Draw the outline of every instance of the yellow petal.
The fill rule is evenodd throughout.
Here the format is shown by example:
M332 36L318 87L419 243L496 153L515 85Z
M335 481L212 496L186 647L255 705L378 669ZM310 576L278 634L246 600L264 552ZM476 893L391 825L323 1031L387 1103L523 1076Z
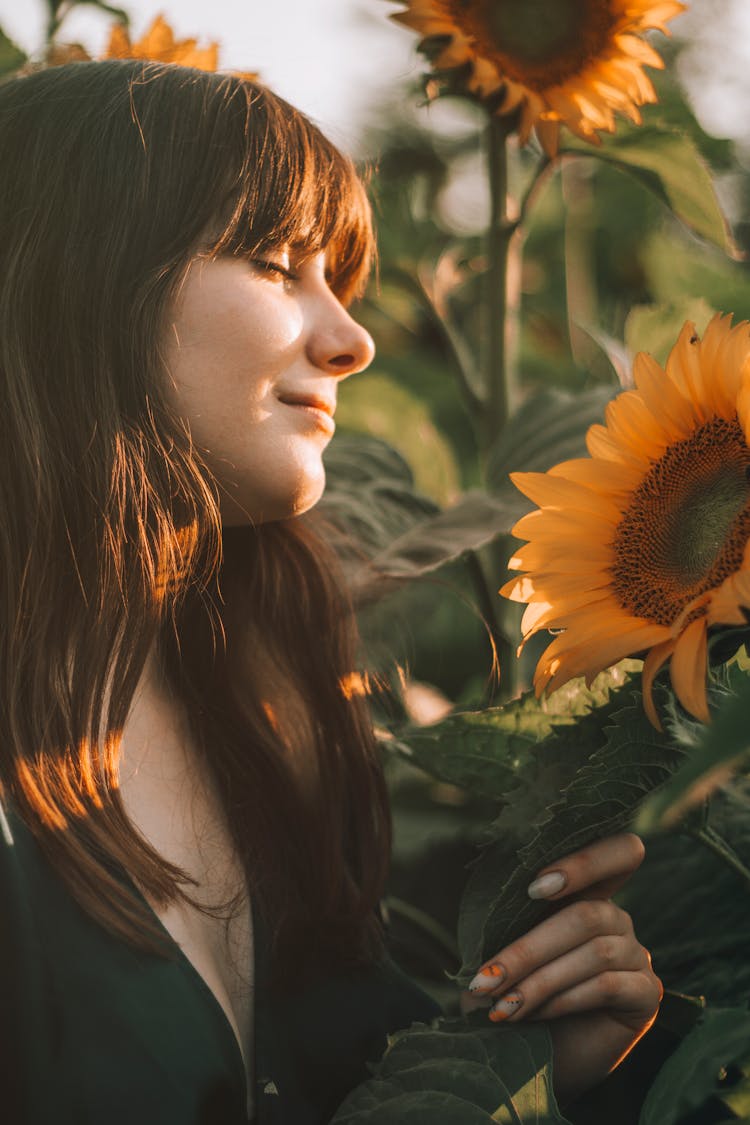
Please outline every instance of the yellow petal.
M583 485L593 490L615 495L619 498L633 492L641 482L643 474L639 469L625 463L593 458L577 458L560 463L549 470L549 475L558 476Z
M696 414L691 401L682 394L656 361L649 354L641 352L636 355L633 369L634 381L648 408L653 413L659 412L669 432L671 440L679 440L694 431L697 425Z
M607 427L595 423L588 430L586 436L586 443L589 454L594 458L600 459L630 466L639 470L642 474L646 472L650 464L649 458L645 456L639 447L631 448L621 442L616 441Z
M589 512L617 522L622 514L620 508L607 496L593 491L578 484L548 473L518 472L510 474L510 479L517 488L541 507L550 508L558 507Z
M636 391L628 391L621 394L606 407L606 424L612 439L622 447L638 451L647 461L659 459L670 442L670 434L647 407L641 395Z
M564 553L559 551L551 551L547 543L536 543L531 542L517 549L507 566L511 570L535 571L549 568L552 562L556 571L562 573L578 573L610 565L614 562L614 551L609 543L587 542L585 556L579 552Z
M670 664L670 674L673 687L680 702L687 711L704 723L710 722L706 690L707 652L707 630L705 616L691 622L677 640Z
M598 637L572 646L568 638L566 650L566 633L555 639L545 652L540 660L535 677L535 686L538 694L545 689L551 693L570 679L583 674L592 677L626 657L637 653L663 640L665 631L663 627L633 619L631 625L619 624L614 636L611 632L604 632Z
M555 599L554 603L542 601L534 601L529 604L523 616L521 626L524 639L545 627L558 628L574 628L581 630L586 627L578 622L582 611L591 609L592 613L600 613L607 610L616 611L617 607L609 589L595 591L588 590L576 596Z
M600 588L611 587L612 575L608 567L601 567L587 572L580 571L573 574L563 574L552 572L544 572L536 573L530 581L533 589L528 600L537 600L541 598L552 601L556 599L574 595L587 590L594 591Z
M660 669L673 652L677 642L675 638L671 637L654 646L645 658L642 674L642 683L644 707L647 716L652 724L657 730L662 731L662 726L657 714L653 700L653 683Z
M557 509L537 509L520 519L512 529L512 534L516 537L544 544L561 552L573 551L576 555L580 554L581 542L588 545L603 544L610 545L613 540L618 520L608 518L603 514L593 518L589 513L567 510L563 512Z
M693 405L699 424L707 421L710 415L705 405L705 398L700 360L700 341L693 322L686 322L675 345L671 351L666 364L666 372L681 392Z

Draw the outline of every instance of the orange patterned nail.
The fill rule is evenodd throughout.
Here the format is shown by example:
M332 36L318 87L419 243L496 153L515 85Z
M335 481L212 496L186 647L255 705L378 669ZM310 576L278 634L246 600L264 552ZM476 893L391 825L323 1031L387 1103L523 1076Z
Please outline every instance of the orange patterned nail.
M496 988L502 981L506 975L506 971L500 963L492 962L484 967L477 973L468 986L469 991L474 992L492 990Z
M491 1021L496 1022L501 1022L508 1019L512 1015L519 1010L523 1003L523 998L519 992L515 991L508 994L497 1001L490 1010L488 1014Z

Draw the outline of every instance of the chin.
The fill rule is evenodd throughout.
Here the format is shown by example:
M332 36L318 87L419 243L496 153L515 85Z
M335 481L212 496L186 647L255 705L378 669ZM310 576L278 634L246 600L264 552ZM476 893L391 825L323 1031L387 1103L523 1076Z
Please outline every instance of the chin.
M325 474L322 470L320 476L313 479L307 478L302 482L296 482L296 486L286 491L276 490L274 494L261 497L255 496L243 502L230 496L226 492L222 494L221 509L222 525L226 527L252 525L274 522L303 515L314 507L322 497L325 485Z

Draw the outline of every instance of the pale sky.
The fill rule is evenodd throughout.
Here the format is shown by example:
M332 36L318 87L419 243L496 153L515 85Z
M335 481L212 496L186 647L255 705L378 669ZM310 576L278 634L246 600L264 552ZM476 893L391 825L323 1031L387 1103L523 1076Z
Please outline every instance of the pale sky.
M134 35L140 36L161 10L179 38L198 37L202 43L216 38L221 44L220 64L227 69L256 70L269 85L316 120L340 147L356 152L362 119L388 88L422 72L422 63L414 50L417 36L388 19L388 14L404 6L394 0L118 0L131 16ZM692 0L689 12L670 22L671 28L691 38L691 45L682 58L680 75L692 90L694 105L705 127L718 135L750 138L750 2L746 0ZM42 0L0 0L0 25L28 52L42 44L46 6ZM107 16L84 4L67 19L61 40L82 42L92 54L102 53L110 22Z
M404 5L386 0L110 0L130 13L133 34L139 38L160 11L180 38L197 37L202 44L214 39L220 42L220 66L229 69L257 71L274 90L312 117L337 143L351 151L357 144L360 121L381 90L411 74L419 74L420 62L414 51L416 36L387 18ZM33 51L43 42L46 7L42 0L0 0L0 25L24 50ZM111 18L84 4L66 19L59 40L79 41L94 55L104 50Z

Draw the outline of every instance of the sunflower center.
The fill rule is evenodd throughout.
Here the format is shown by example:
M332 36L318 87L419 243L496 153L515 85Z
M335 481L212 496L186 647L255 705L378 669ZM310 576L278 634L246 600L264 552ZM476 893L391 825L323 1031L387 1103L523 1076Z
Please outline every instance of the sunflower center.
M750 536L750 452L738 420L715 418L695 431L690 437L669 447L645 475L617 529L614 539L613 591L623 607L636 616L669 626L692 599L714 588L741 567L745 546Z
M457 25L475 39L477 52L496 64L500 72L536 91L559 84L580 71L585 62L599 55L611 36L616 20L612 10L612 0L452 0L451 9Z

